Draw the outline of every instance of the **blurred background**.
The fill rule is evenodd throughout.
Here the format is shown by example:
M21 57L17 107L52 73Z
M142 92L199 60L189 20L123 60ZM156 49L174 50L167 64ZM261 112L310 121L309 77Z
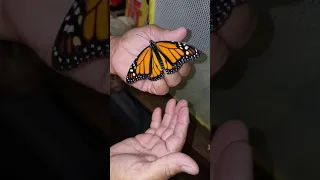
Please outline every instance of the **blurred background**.
M211 116L212 124L218 124L236 118L243 120L251 129L250 137L255 153L255 159L265 169L273 174L275 179L284 180L319 179L318 167L320 146L318 144L320 123L319 118L320 97L318 93L320 89L318 68L320 64L320 55L318 50L320 25L315 18L320 15L320 1L314 0L252 0L252 6L259 19L256 27L250 39L243 47L232 51L225 64L214 76L211 82Z

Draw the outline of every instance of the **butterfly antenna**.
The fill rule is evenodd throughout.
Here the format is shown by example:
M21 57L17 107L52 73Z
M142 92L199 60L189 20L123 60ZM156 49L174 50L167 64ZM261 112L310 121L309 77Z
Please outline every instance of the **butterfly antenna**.
M148 38L151 39L152 34L152 30L151 26L153 25L149 24L149 33L146 34L150 37Z
M135 35L137 35L149 41L150 40L145 37L138 34Z

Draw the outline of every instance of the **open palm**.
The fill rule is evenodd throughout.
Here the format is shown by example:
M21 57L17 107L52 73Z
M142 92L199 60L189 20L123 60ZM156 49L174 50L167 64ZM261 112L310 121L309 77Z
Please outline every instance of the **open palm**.
M150 180L155 179L167 179L172 176L181 172L185 172L191 174L197 174L199 170L198 166L195 161L185 154L181 153L183 147L185 142L189 123L189 113L187 101L182 100L177 103L173 98L167 104L164 116L162 117L160 108L155 109L152 116L152 121L149 129L145 133L140 134L133 138L129 138L121 142L116 144L110 148L110 161L111 165L110 169L111 175L111 179L146 179Z
M110 54L111 58L111 65L110 70L111 74L115 74L125 81L129 68L133 62L137 57L143 49L150 45L149 40L158 41L175 41L179 42L183 40L187 34L187 30L183 27L176 30L169 30L163 29L155 25L151 25L132 29L125 34L121 37L112 37L111 42L112 47L114 47ZM157 81L143 80L134 83L131 85L141 91L159 95L163 95L167 93L169 89L169 87L173 87L179 84L181 80L181 77L185 77L189 73L190 69L190 64L186 63L181 68L178 73L168 74L165 73L165 78Z

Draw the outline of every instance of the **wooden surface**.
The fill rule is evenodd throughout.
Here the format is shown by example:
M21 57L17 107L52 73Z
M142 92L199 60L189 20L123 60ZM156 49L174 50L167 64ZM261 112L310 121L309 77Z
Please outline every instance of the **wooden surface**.
M199 164L200 168L200 172L199 176L194 177L190 177L190 179L209 179L209 174L210 174L209 170L210 168L209 157L210 132L204 127L190 114L191 119L190 120L190 124L186 143L183 151L194 159ZM148 93L144 93L137 90L131 87L126 86L126 91L130 93L134 97L151 112L157 107L160 107L161 109L165 109L166 104L171 97L170 95L162 96L152 95ZM189 179L188 177L184 176L180 176L176 179Z

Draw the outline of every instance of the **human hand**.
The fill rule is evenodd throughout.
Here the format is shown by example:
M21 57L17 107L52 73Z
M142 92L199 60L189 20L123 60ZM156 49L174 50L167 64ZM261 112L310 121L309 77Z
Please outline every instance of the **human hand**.
M164 40L181 42L184 39L187 33L186 29L182 27L178 29L174 30L169 30L163 29L155 25L151 25L142 27L138 28L135 28L129 31L121 37L112 37L111 40L110 69L110 73L118 75L124 82L130 66L142 50L148 46L149 46L149 41L143 37L150 39L154 41L164 41ZM169 87L173 87L179 84L182 77L184 77L189 73L190 69L190 64L186 62L182 67L177 73L170 74L165 74L164 78L158 81L142 80L135 82L132 86L141 91L159 95L164 95L169 91Z
M146 132L135 137L127 139L114 145L110 149L110 170L111 174L110 179L133 180L137 179L142 180L160 180L167 179L179 173L183 172L195 175L199 173L199 168L196 162L192 158L181 152L185 142L189 123L189 111L187 101L181 99L176 105L176 100L172 99L167 103L164 115L162 119L161 109L157 108L154 110L150 127Z

